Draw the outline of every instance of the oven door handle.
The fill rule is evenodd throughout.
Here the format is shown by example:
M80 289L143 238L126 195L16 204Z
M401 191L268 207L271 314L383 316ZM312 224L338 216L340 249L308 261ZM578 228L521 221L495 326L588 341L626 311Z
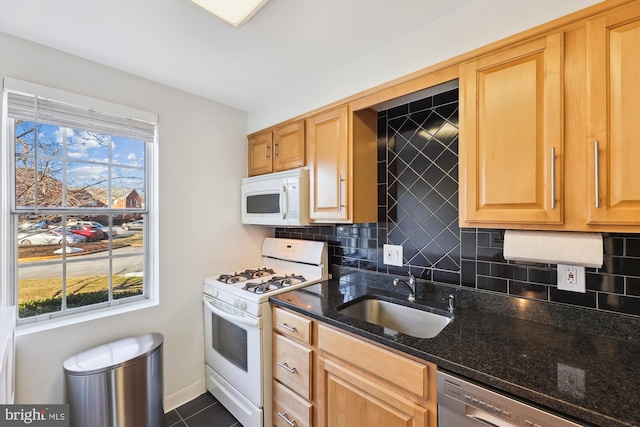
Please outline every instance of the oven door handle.
M218 308L214 306L209 302L205 300L203 300L208 309L218 316L231 322L241 323L253 327L259 327L260 325L259 319L255 319L238 316L232 314Z

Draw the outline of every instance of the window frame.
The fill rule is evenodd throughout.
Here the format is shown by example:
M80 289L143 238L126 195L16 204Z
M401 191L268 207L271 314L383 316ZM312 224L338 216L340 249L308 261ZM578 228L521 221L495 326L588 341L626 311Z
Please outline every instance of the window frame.
M143 295L84 306L67 311L50 313L46 316L21 319L18 324L17 335L21 335L151 307L159 304L159 262L158 239L159 235L158 218L159 207L158 202L159 165L158 148L158 118L156 114L32 83L5 77L3 86L2 119L2 150L0 157L2 165L1 204L2 218L0 222L0 234L7 237L0 242L0 252L2 271L0 279L0 306L8 306L17 305L18 287L18 270L17 218L24 212L12 209L15 198L15 134L14 119L8 117L8 92L18 92L51 99L85 108L131 118L152 123L154 129L153 142L145 141L146 183L145 208L147 212L144 216L145 224L142 253L145 273ZM63 215L62 219L73 212L84 209L66 208L55 209L52 213ZM100 210L89 208L84 210L94 214L106 213L107 209ZM110 250L104 258L115 259ZM136 214L142 209L135 207Z

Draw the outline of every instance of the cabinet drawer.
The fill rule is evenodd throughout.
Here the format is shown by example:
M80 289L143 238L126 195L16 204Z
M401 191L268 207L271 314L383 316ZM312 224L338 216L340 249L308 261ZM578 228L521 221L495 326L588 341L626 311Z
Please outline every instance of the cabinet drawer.
M273 312L273 329L280 334L307 344L311 344L311 332L312 324L311 320L279 308L274 307Z
M318 330L318 349L335 356L404 389L409 391L424 399L428 399L429 381L428 382L429 371L428 366L345 334L320 324Z
M311 401L311 381L310 376L312 365L312 350L285 337L274 333L273 342L273 377L306 399Z
M291 424L286 422L284 418L295 423L296 427L311 427L312 411L313 405L294 393L286 387L276 381L273 381L273 425L277 427L291 427Z

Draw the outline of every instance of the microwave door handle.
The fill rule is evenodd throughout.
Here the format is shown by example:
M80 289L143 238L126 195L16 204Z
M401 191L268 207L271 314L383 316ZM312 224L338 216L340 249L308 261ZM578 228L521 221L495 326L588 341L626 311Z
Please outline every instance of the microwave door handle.
M208 309L220 317L231 322L235 322L244 324L253 327L259 327L259 319L248 319L244 317L235 316L225 311L221 310L214 306L210 303L204 299L204 302Z
M287 219L288 212L289 208L289 202L288 197L287 186L283 185L281 189L280 206L281 211L283 220Z

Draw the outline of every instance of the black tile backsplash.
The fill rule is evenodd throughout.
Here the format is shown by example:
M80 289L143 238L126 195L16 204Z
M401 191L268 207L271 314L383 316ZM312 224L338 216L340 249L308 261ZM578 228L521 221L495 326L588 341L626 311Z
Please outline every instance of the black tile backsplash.
M294 228L276 228L275 235L280 237L328 241L330 264L396 275L406 275L409 269L419 279L462 285L466 288L498 293L511 296L631 315L640 317L640 234L603 234L604 248L604 266L600 269L587 268L586 281L587 292L583 294L558 290L556 264L530 264L510 262L503 258L503 230L458 228L458 90L455 89L378 113L378 223L317 226ZM405 267L396 267L383 264L383 244L403 245Z

